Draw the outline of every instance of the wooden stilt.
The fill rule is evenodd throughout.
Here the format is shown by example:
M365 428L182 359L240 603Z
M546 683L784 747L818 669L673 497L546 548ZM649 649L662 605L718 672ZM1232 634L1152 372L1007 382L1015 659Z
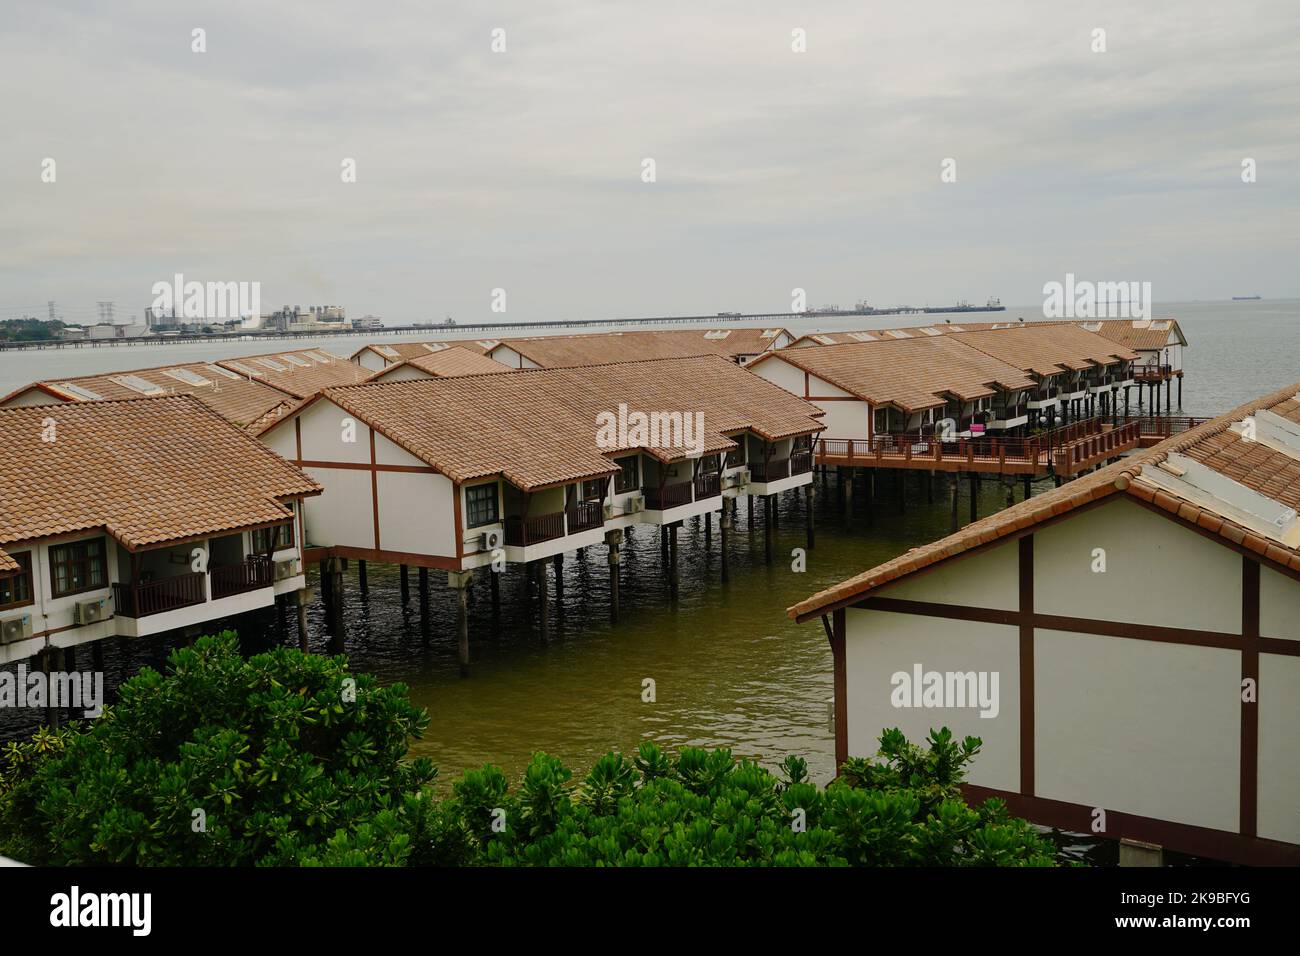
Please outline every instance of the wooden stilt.
M562 552L555 554L553 559L554 565L556 598L557 606L562 606L564 586L563 567L564 569L564 554Z
M449 571L447 575L448 585L457 591L457 616L458 662L461 677L468 677L470 672L470 658L468 624L468 597L473 574L473 570Z
M678 539L678 528L680 521L669 526L669 573L670 595L673 600L677 599L679 591Z
M409 603L409 578L407 565L401 563L400 568L400 580L401 602L404 605Z
M367 564L365 560L358 560L358 574L359 588L362 595L368 594Z
M972 473L970 477L970 489L969 520L972 524L977 520L978 514L978 496L980 480L978 473Z
M764 501L765 515L764 515L765 563L769 565L772 563L772 537L773 527L772 514L774 510L772 499L770 495L764 495Z
M610 577L610 610L612 623L617 623L619 615L620 594L619 596L620 580L621 546L623 533L622 529L612 529L606 532L605 538L608 548L608 562Z
M736 503L734 499L723 499L723 510L719 520L720 534L721 579L725 584L729 579L729 539L733 524L733 515Z
M809 550L813 549L815 544L814 515L815 485L810 482L805 488L805 512L806 534L806 546Z
M712 531L712 513L707 513L703 516L704 524L704 539L706 552L711 551Z
M494 568L489 567L490 577L490 590L493 616L499 615L500 609L500 581L501 573Z
M543 641L549 641L550 631L550 599L545 560L539 560L534 563L539 602L541 635Z
M297 619L299 643L299 647L302 652L308 653L310 649L308 629L307 610L307 600L310 592L306 589L302 589L297 592Z
M958 503L960 480L960 472L954 472L951 477L950 488L950 533L954 533L960 529Z

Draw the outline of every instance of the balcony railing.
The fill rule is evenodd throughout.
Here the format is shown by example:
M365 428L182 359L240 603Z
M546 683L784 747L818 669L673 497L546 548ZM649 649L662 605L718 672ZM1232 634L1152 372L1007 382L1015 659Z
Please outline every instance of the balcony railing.
M569 510L567 525L570 534L603 526L603 506L601 501L579 502Z
M692 494L693 482L682 482L674 484L666 484L662 488L656 487L647 488L645 492L646 509L660 511L690 503L693 499Z
M694 478L695 488L695 500L699 500L720 495L721 491L721 477L719 472L703 472Z
M113 583L115 614L123 617L138 618L203 603L206 599L204 581L205 575L201 572L188 572L183 574L134 584L128 583Z
M812 468L812 454L811 449L801 449L793 452L790 457L790 474L795 475L804 474L810 472Z
M556 539L564 536L565 530L564 511L528 517L516 516L507 517L505 523L505 543L510 546L526 546Z
M729 469L743 466L745 463L745 451L743 447L726 452L725 461L725 468Z
M1018 405L1001 407L994 407L991 411L991 419L995 421L1003 421L1026 416L1028 412L1027 402Z
M1134 367L1132 377L1137 382L1143 382L1164 381L1172 375L1172 365L1143 365Z
M273 582L273 567L271 562L263 556L250 556L246 561L233 565L212 567L210 571L213 600L272 586Z
M781 459L773 459L767 462L759 461L751 463L751 481L762 483L779 480L790 476L790 459L783 458Z

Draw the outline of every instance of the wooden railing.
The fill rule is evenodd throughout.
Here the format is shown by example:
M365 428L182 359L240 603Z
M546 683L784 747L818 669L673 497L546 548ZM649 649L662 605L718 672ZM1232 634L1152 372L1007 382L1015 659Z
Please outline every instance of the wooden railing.
M201 572L188 572L183 574L134 584L128 583L113 583L115 614L123 617L138 618L206 602L205 575Z
M504 527L505 543L511 546L525 546L552 540L563 537L565 533L564 511L527 517L517 516L507 516Z
M213 600L272 586L273 582L273 563L264 556L250 556L246 561L234 565L211 567L210 572Z
M570 534L603 526L603 505L601 501L589 501L587 502L580 502L569 509L567 524L567 529Z
M719 472L702 472L694 478L695 488L694 495L696 501L720 495L721 489L721 477Z
M741 447L727 452L725 459L725 468L729 469L743 466L745 463L745 449Z
M1067 474L1072 473L1082 464L1098 457L1111 457L1107 452L1117 452L1131 446L1139 440L1140 433L1136 422L1130 422L1118 427L1081 440L1054 452L1054 467L1057 472Z
M1015 418L1026 416L1028 412L1028 407L1026 402L1015 406L995 407L991 410L991 420L1004 421Z
M660 511L690 503L693 499L692 494L693 482L688 481L674 484L665 484L662 489L656 486L649 487L645 491L646 509Z
M1135 366L1133 370L1133 378L1137 382L1165 381L1172 373L1172 365L1145 365Z
M789 477L790 473L790 459L781 459L773 459L766 462L758 461L751 463L750 468L752 481L761 483L774 481Z
M1206 422L1209 418L1184 416L1144 416L1131 415L1119 417L1121 422L1138 424L1140 433L1143 437L1155 437L1165 438L1181 433Z
M804 474L810 472L812 467L812 453L811 449L800 449L793 452L790 457L790 474L795 475Z

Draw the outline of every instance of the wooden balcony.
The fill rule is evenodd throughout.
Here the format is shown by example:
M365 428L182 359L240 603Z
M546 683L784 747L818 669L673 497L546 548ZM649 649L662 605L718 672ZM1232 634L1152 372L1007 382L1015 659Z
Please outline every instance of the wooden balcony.
M574 534L579 532L603 526L603 506L601 501L579 502L568 511L567 528L569 534Z
M766 483L790 477L790 460L786 458L766 460L750 463L751 481L758 483Z
M565 535L565 515L563 511L527 517L519 516L508 516L504 522L505 541L506 545L523 547L557 539Z
M690 481L673 484L666 484L662 488L650 487L645 490L645 510L661 511L687 504L693 501L692 489L694 484Z
M250 556L247 560L235 565L214 567L210 569L212 596L213 600L273 586L273 564L265 556Z
M138 618L204 603L207 599L204 580L206 576L203 572L188 572L184 574L134 584L127 582L113 584L113 593L115 614L123 617Z
M745 465L745 449L742 447L726 452L724 468L728 469L737 468Z
M1137 383L1144 383L1163 382L1173 376L1173 370L1171 365L1138 365L1133 368L1132 378Z
M694 478L694 496L697 501L720 495L721 491L721 475L717 472L703 472Z
M810 472L812 468L812 449L797 449L790 455L790 474L795 475L804 474Z

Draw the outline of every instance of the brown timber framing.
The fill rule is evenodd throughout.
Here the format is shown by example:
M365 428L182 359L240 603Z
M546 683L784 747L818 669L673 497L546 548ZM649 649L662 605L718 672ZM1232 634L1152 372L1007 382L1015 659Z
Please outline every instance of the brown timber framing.
M1038 630L1068 631L1096 636L1218 648L1240 652L1242 680L1253 679L1258 685L1260 652L1300 658L1300 641L1260 637L1260 566L1268 561L1253 553L1242 553L1241 634L1158 626L1038 613L1034 604L1034 536L1031 531L1014 538L1002 538L957 556L968 556L986 548L1017 541L1019 593L1017 610L1004 610L866 595L817 612L824 618L832 614L835 627L827 629L834 660L836 767L847 758L847 659L845 643L847 608L1014 626L1019 628L1020 784L1016 793L967 784L962 788L970 800L998 797L1006 801L1012 812L1038 823L1086 833L1090 832L1094 807L1041 798L1035 792L1035 724L1034 639ZM1239 832L1222 831L1107 810L1108 836L1137 839L1220 860L1253 865L1300 865L1300 846L1256 837L1258 793L1258 703L1242 700L1240 715ZM1109 501L1102 498L1068 514ZM1230 543L1216 535L1204 532L1211 538L1229 547ZM1181 520L1157 507L1153 509L1173 520Z

